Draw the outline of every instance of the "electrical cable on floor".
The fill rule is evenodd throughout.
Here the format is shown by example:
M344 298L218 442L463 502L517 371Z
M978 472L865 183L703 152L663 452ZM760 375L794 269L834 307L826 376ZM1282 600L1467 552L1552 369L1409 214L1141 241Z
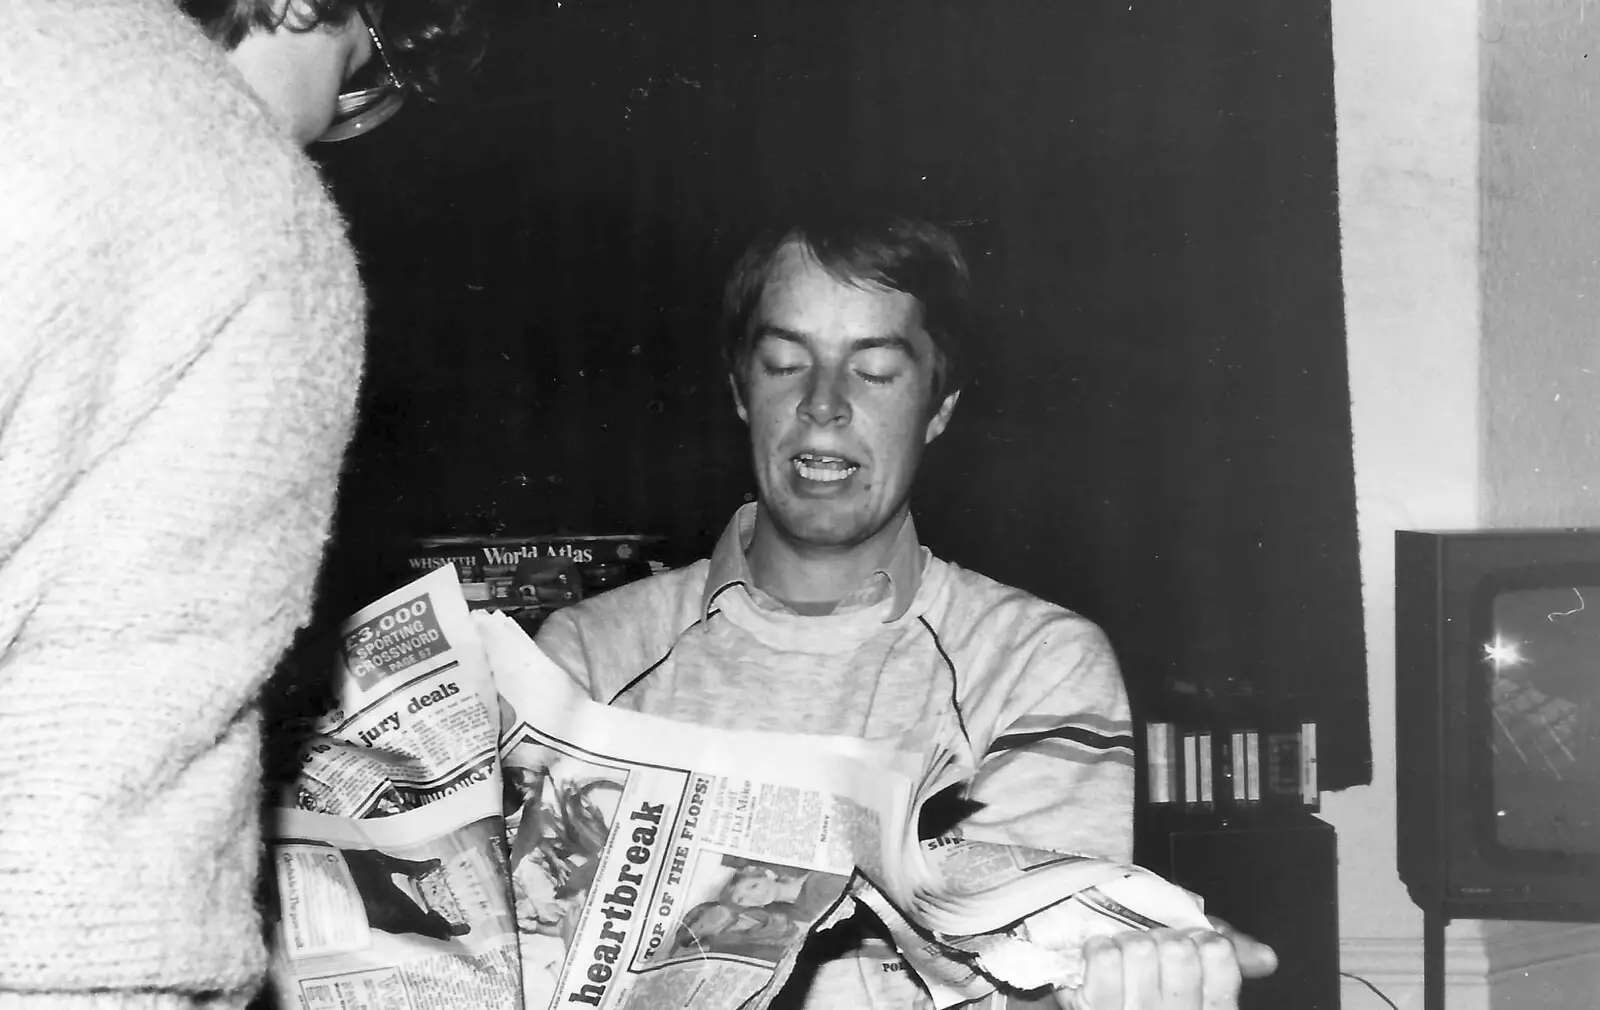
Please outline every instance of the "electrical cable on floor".
M1386 995L1372 983L1362 977L1349 972L1340 971L1339 975L1359 982L1364 985L1378 996L1385 1003L1394 1010L1398 1010L1397 1005Z

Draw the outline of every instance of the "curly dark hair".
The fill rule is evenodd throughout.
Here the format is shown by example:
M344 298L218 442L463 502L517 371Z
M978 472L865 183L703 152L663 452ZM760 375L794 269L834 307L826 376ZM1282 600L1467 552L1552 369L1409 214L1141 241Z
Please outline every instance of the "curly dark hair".
M282 0L178 0L179 7L198 22L209 37L231 51L256 27L268 29L284 25L296 31L312 30L324 24L343 25L364 6L376 19L388 53L406 79L406 87L425 99L437 99L483 59L487 41L486 4L481 0L366 0L294 0L296 15L292 20L284 17Z

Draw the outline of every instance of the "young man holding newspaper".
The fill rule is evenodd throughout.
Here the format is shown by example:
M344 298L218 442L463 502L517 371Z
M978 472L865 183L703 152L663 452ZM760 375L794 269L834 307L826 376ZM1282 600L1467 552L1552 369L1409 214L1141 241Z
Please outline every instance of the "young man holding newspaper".
M908 497L924 448L946 428L960 395L960 346L967 328L969 275L953 238L920 221L842 219L793 221L754 242L731 274L724 300L724 347L737 411L749 426L760 497L736 513L710 558L559 611L542 626L537 643L595 699L675 719L726 728L850 735L917 746L951 740L971 765L959 828L964 837L1131 860L1133 769L1130 714L1112 650L1094 624L1065 610L934 557L917 542ZM1236 1002L1240 975L1271 971L1272 952L1247 939L1206 931L1165 931L1090 941L1084 985L1058 997L1069 1009L1228 1007ZM818 936L777 1005L817 1007L898 1007L926 1005L916 983L870 922L861 922L857 942L841 943L838 929Z

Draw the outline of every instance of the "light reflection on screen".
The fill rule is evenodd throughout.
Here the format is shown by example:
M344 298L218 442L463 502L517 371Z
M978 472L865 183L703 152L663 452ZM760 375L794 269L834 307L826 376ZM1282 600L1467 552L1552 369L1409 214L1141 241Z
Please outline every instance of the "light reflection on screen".
M1481 646L1493 672L1492 693L1495 812L1498 844L1510 848L1600 855L1600 730L1595 711L1600 689L1600 585L1569 587L1508 589L1497 594L1492 604L1492 637Z

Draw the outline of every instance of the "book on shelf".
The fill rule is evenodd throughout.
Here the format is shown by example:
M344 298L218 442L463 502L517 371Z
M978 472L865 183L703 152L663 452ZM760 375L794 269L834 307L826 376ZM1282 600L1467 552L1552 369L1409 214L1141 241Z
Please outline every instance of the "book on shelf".
M1190 812L1221 811L1251 811L1265 808L1318 810L1321 806L1317 774L1317 723L1310 721L1252 724L1235 721L1227 725L1198 725L1157 719L1143 724L1145 799L1151 807L1179 809Z

